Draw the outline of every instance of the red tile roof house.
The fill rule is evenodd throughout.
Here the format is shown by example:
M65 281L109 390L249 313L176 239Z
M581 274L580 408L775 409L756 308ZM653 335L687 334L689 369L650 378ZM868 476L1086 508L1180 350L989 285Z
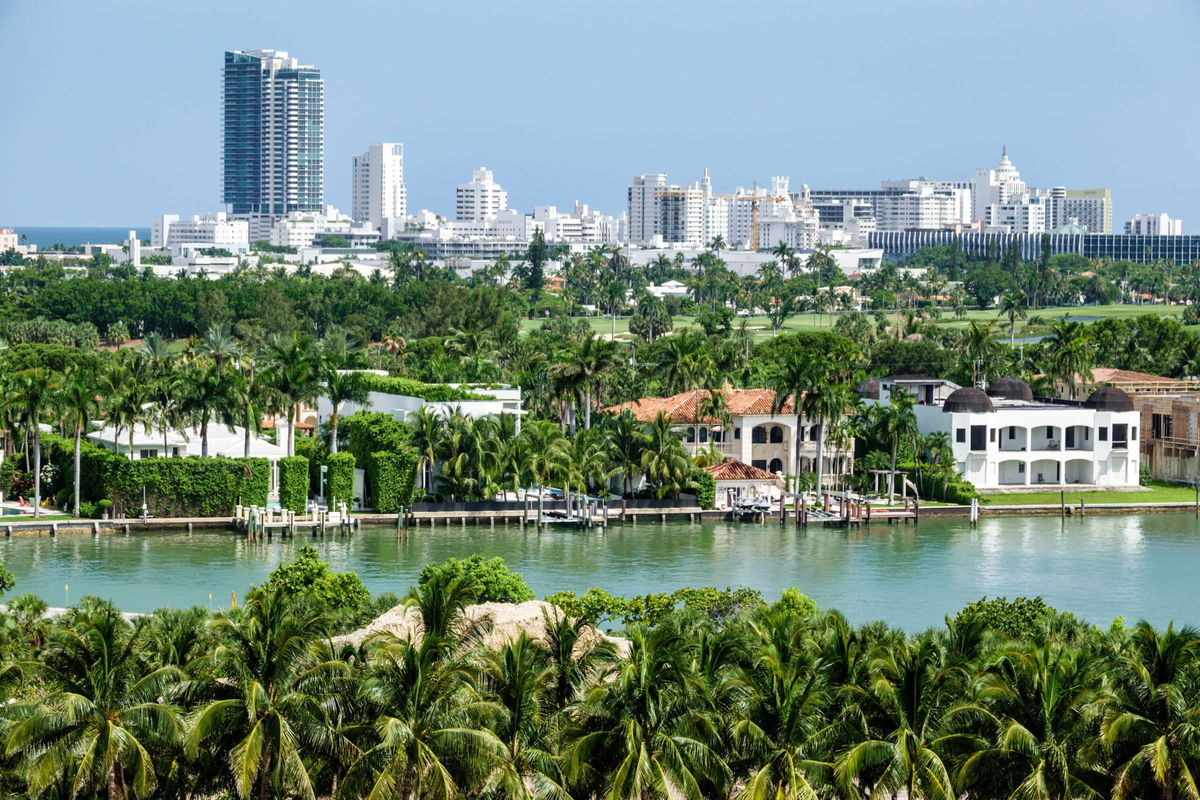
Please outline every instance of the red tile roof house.
M777 501L783 488L783 480L775 474L734 459L727 459L719 463L703 468L714 477L715 489L715 506L720 509L730 509L739 498L751 499L762 498Z
M706 390L694 390L668 397L649 397L606 408L604 412L618 414L628 408L639 421L649 423L662 411L681 434L686 447L691 453L714 446L723 456L780 476L794 474L796 417L789 397L779 414L771 414L775 393L766 389L725 389L721 392L732 423L724 428L716 417L700 417L710 393ZM839 446L827 440L823 471L827 477L826 485L835 485L829 478L849 472L853 465L853 442L849 441ZM817 431L811 420L802 420L803 439L799 460L799 473L813 472L817 447Z

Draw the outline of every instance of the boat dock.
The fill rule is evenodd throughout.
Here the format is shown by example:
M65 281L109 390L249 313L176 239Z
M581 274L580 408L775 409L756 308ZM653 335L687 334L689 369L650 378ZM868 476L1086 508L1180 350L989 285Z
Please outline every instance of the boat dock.
M343 503L338 511L314 508L306 512L297 512L287 509L240 505L236 507L233 522L236 529L245 533L247 538L254 539L278 535L292 537L298 532L315 536L336 535L349 535L360 528L362 520L348 513Z
M807 526L810 522L846 526L869 525L876 522L897 523L920 522L920 502L914 498L903 498L903 506L885 506L873 505L870 499L847 492L823 492L812 502L807 493L786 493L781 497L779 517L781 523L787 522L789 515L799 526ZM785 500L790 497L793 501L790 510Z

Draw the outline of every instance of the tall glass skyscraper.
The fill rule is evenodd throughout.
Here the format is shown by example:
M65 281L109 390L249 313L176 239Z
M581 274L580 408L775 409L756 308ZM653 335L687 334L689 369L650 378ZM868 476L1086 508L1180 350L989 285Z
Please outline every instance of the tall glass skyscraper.
M281 215L297 211L320 211L323 207L323 81L317 67L300 65L285 52L271 50L225 51L223 79L224 136L223 140L224 202L234 214Z

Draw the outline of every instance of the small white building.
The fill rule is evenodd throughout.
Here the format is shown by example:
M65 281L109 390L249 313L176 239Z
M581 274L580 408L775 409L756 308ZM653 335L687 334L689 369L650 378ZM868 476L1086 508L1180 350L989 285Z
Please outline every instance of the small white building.
M446 384L487 399L438 402L403 394L379 391L370 391L366 404L345 403L339 409L339 417L343 419L361 410L386 413L401 421L408 420L421 409L427 407L443 416L456 412L468 417L477 418L505 414L514 414L519 418L523 413L521 388L517 386L506 386L459 384ZM324 396L318 398L316 423L326 422L332 413L332 406ZM368 370L372 375L387 376L385 371Z
M1148 236L1161 235L1170 235L1175 236L1182 235L1182 219L1173 218L1163 212L1162 214L1138 214L1124 223L1124 233L1128 235L1144 235Z
M863 381L857 390L867 403L889 403L892 390L912 392L918 399L914 411L921 435L941 431L948 434L959 474L978 489L996 491L1066 487L1129 488L1139 486L1139 415L1127 393L1114 387L1100 387L1083 402L1034 397L1027 383L1017 378L1003 378L992 381L986 391L934 378L904 376Z
M226 250L236 255L250 252L249 225L245 219L235 219L223 212L214 212L192 216L184 219L174 214L163 215L151 225L151 248L168 250L174 255L190 255L200 250L211 249Z

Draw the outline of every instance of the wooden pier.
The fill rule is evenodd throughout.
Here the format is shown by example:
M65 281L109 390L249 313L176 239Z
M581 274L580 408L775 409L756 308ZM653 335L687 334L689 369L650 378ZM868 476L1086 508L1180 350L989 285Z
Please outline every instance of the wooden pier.
M237 506L233 520L235 528L244 533L248 539L268 538L274 535L293 537L298 533L315 536L336 535L349 535L357 531L361 524L361 519L348 513L343 503L341 510L328 510L316 509L306 512L299 512L278 508L265 508L257 506Z
M919 522L920 512L919 500L912 498L904 498L902 507L886 506L873 506L869 499L846 492L822 492L814 503L810 503L807 494L784 494L781 498L779 514L781 523L786 523L789 513L786 500L789 496L793 501L790 512L797 525L806 526L811 522L832 525L847 526L868 525L878 522L893 524L898 521L905 524Z

